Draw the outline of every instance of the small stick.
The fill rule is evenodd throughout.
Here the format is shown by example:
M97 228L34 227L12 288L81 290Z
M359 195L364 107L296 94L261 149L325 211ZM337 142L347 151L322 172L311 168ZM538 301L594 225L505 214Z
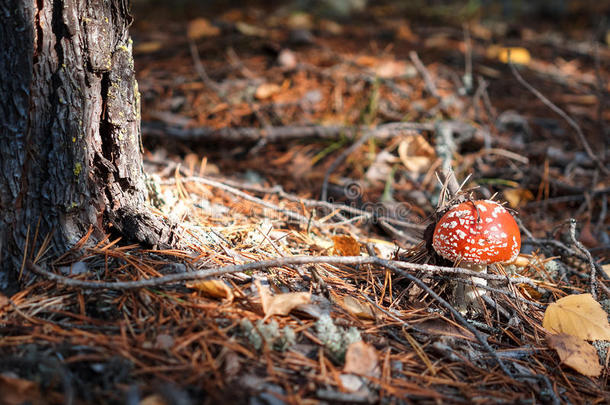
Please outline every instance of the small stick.
M411 51L409 54L410 58L414 65L417 70L420 74L424 80L424 83L427 90L433 97L440 98L438 91L427 69L415 51Z
M597 155L594 154L586 138L579 125L566 113L525 80L518 71L512 62L510 62L510 54L509 57L509 66L513 74L517 80L521 84L539 99L550 109L562 117L576 132L581 144L589 157L605 175L610 175L610 172L600 160Z
M597 300L597 289L596 266L594 260L591 254L584 246L581 242L577 240L576 235L576 220L573 218L571 218L569 232L571 240L579 251L586 256L589 263L591 269L590 276L590 288L592 297Z

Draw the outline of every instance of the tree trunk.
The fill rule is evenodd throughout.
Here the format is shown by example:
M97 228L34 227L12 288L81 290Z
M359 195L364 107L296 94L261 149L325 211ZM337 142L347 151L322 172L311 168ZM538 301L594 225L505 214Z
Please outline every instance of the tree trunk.
M0 9L0 215L0 290L14 289L18 284L20 267L25 255L30 258L39 249L45 236L52 235L50 256L62 253L76 242L93 226L92 241L101 239L109 231L108 224L126 238L152 245L169 241L166 227L143 210L146 190L141 154L140 121L140 100L136 82L128 28L131 22L127 0L5 0Z

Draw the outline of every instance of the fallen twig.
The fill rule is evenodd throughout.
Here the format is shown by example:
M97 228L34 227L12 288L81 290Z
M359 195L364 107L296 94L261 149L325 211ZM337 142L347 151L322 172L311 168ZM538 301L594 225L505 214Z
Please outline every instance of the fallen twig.
M237 272L242 272L273 267L310 264L349 265L354 266L358 265L375 264L384 267L392 266L403 270L422 271L431 273L455 274L462 276L470 276L509 283L526 284L537 288L537 283L532 279L525 277L518 277L508 278L503 275L480 273L467 269L456 267L447 267L390 260L366 256L293 256L245 263L238 265L228 265L223 267L206 269L190 272L173 274L155 278L131 281L115 281L111 282L97 281L85 281L59 275L46 270L29 260L26 261L26 266L32 271L58 283L73 287L91 289L126 290L156 287L179 282L202 279Z
M439 98L438 91L427 69L415 51L410 51L409 56L415 67L420 74L424 80L424 83L427 90L433 97Z
M434 129L434 125L430 123L398 122L383 124L373 128L365 126L324 126L320 125L300 126L286 126L262 128L248 127L241 127L235 128L231 127L217 128L203 127L189 128L179 127L162 123L150 122L141 122L144 135L162 138L169 136L187 142L210 142L233 143L255 143L264 138L267 143L278 143L309 138L337 140L344 136L360 131L369 131L374 139L386 140L400 132L407 130L429 131Z
M588 261L591 270L590 273L590 288L591 294L595 300L597 297L597 288L596 267L595 263L591 254L584 246L576 237L576 220L571 217L569 230L570 238L573 243L580 252L585 255Z
M579 125L566 113L525 80L517 70L513 63L509 63L511 71L517 80L521 84L539 99L549 108L563 118L576 132L581 145L589 157L605 175L610 175L610 171L598 157L598 156L594 154L586 138Z

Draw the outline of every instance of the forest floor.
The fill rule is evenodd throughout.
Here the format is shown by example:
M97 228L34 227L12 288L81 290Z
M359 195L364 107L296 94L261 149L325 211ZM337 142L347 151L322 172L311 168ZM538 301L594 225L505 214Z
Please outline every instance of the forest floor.
M180 248L144 249L108 239L92 248L83 243L50 264L56 273L80 281L130 282L149 278L149 285L67 285L41 278L13 297L0 297L0 404L86 403L171 404L228 403L268 404L337 403L609 403L610 339L607 318L593 320L600 305L610 312L609 124L610 120L610 29L592 25L586 11L548 18L478 17L476 11L436 6L420 11L383 1L347 18L324 17L326 10L296 12L288 7L206 8L196 11L153 8L136 12L132 33L141 100L145 168L150 178L150 206L180 234ZM424 230L438 219L449 198L437 175L451 167L462 186L460 197L501 201L519 218L526 266L490 265L488 288L479 310L460 315L451 304L454 284L471 280L437 257L425 241ZM564 297L588 293L598 304L587 311L563 305L559 319L569 319L586 337L547 323L549 305Z

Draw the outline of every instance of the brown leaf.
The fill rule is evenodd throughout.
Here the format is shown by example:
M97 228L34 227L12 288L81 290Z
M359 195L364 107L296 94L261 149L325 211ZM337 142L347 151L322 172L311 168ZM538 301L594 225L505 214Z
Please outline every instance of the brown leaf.
M260 100L267 99L280 92L281 88L280 86L274 83L264 83L259 85L255 92L255 97Z
M378 354L373 346L362 341L358 341L353 343L348 346L345 358L344 372L359 375L373 377L379 377L380 371L378 364Z
M167 403L163 397L158 394L154 394L146 397L142 399L139 403L139 405L167 405Z
M556 350L561 360L561 362L582 374L587 376L596 377L600 375L602 367L599 363L597 352L593 346L580 338L566 334L548 334L547 341L550 347Z
M460 328L441 319L432 319L430 320L424 321L418 324L418 328L420 328L429 334L434 335L440 335L454 337L467 340L476 341L475 335L466 329Z
M548 331L555 334L567 334L587 340L610 340L610 325L608 322L606 313L598 302L594 300L591 294L581 294L579 295L570 295L562 298L547 307L543 321L543 327Z
M389 79L407 75L407 76L412 75L413 71L415 68L410 64L405 61L387 60L380 63L374 67L374 71L377 76L381 78L385 78Z
M435 157L434 148L426 141L424 137L420 135L408 137L401 142L398 147L398 153L401 161L408 171L419 173L423 173L429 170Z
M186 286L189 288L195 289L212 298L226 299L229 301L233 301L234 296L231 289L224 281L216 279L209 279L211 280L206 280L187 283Z
M243 35L250 36L264 37L268 34L265 29L240 21L235 24L235 28Z
M340 305L350 313L355 316L362 319L376 319L373 311L368 303L363 303L348 295L343 298L342 301L343 305Z
M517 208L521 205L528 202L533 200L534 196L530 190L521 188L514 188L512 189L508 189L503 191L504 198L509 204L511 208Z
M136 44L134 48L134 53L139 54L144 54L151 53L155 52L159 50L163 47L163 43L159 41L147 41L149 42L144 42Z
M220 34L220 29L210 23L207 19L203 18L196 18L188 23L187 30L187 35L189 39L195 40L204 37L209 37L216 36Z
M346 235L336 235L332 237L334 244L334 249L337 254L343 256L360 256L360 245L355 239L350 236Z
M279 294L275 296L271 295L267 288L262 286L259 280L255 280L255 284L259 291L261 298L261 302L265 315L264 320L265 320L274 315L287 315L296 307L300 305L309 303L311 298L311 293L299 292Z
M6 374L0 374L0 403L4 405L18 405L27 403L35 405L48 403L42 398L38 385L35 382L19 378Z
M0 295L0 315L2 315L4 311L5 311L9 304L9 298L4 295L1 292Z

